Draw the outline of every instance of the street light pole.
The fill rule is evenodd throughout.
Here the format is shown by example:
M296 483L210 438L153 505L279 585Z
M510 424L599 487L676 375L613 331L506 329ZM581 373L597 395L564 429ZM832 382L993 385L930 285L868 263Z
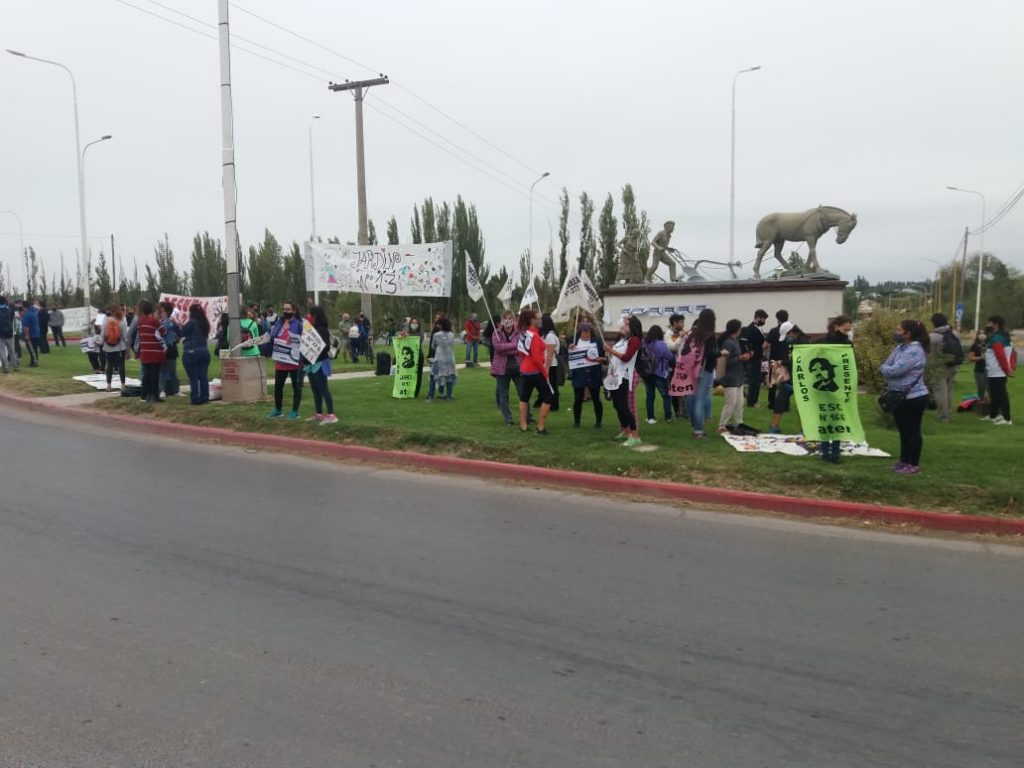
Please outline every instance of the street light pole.
M985 255L984 248L984 228L987 216L987 203L985 195L979 191L946 185L948 190L972 194L979 196L982 202L982 208L981 223L978 230L979 242L979 257L975 314L974 319L974 331L976 335L980 327L980 319L982 284ZM966 268L963 276L966 278ZM965 248L965 260L966 258L966 246Z
M320 119L320 114L312 114L308 127L309 141L310 185L311 207L311 242L315 242L317 229L316 224L315 201L314 178L313 128L314 121ZM319 306L319 292L314 283L314 304Z
M529 244L528 248L531 271L531 279L533 276L533 196L535 186L541 181L551 174L545 171L541 176L534 181L530 188L529 199Z
M730 225L729 258L730 263L734 261L734 231L735 209L735 149L736 127L736 83L739 76L743 74L760 70L762 66L758 65L738 71L734 75L732 85L731 135L730 189Z
M85 185L80 137L77 92L77 85L73 74L69 68L58 62L31 56L19 51L7 49L8 54L58 67L64 70L71 79L73 99L77 165L80 226L80 243L81 253L80 258L85 265L83 295L88 316L90 307L90 264L87 240L87 233L85 213Z
M22 222L19 215L14 210L0 210L0 214L4 213L12 215L17 220L19 235L21 258L24 259L25 253L23 230ZM8 264L8 283L10 283L10 264ZM12 286L8 284L6 291L12 291Z

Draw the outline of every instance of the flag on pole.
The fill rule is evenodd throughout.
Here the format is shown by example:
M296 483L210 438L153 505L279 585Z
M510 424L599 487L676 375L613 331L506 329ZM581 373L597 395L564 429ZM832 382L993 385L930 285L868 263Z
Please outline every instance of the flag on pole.
M534 278L531 277L529 284L524 293L520 303L520 310L535 303L539 304L539 297L535 285Z
M478 301L484 296L484 290L476 270L468 254L464 250L464 257L466 265L466 278L467 290L470 297L474 302Z
M583 285L575 263L569 266L565 280L561 289L556 307L552 314L552 319L556 322L563 322L569 318L571 309L578 306L583 307L587 306Z
M597 312L602 306L602 301L599 293L584 269L579 274L581 285L582 297L579 305L595 316Z
M512 300L513 292L513 275L509 274L506 282L499 292L497 297L502 303L505 309L508 309Z

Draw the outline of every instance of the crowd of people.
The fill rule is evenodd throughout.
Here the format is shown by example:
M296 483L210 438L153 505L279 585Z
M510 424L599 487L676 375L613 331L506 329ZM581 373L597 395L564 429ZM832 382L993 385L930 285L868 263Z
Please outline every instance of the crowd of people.
M27 302L19 300L9 305L5 296L0 296L0 366L4 374L20 371L22 356L27 354L29 358L28 368L40 367L40 355L50 354L49 337L52 333L54 347L67 346L63 331L65 320L63 312L58 304L48 308L45 300L41 299Z

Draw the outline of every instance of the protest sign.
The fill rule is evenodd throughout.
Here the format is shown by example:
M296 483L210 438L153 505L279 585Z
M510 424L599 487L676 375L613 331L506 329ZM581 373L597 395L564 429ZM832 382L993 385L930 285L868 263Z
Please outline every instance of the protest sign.
M531 278L530 282L524 293L520 303L520 310L535 303L539 303L539 299L533 278Z
M160 302L170 302L182 315L179 321L182 325L188 320L188 308L195 303L201 306L210 324L210 338L215 338L221 315L228 311L228 296L212 297L196 297L175 295L163 293L160 296Z
M326 343L308 320L303 320L303 332L300 339L300 353L305 360L311 364L315 363L326 345Z
M568 369L573 370L592 366L601 365L598 361L599 354L597 344L592 341L586 341L580 340L568 351Z
M305 242L304 247L306 282L307 290L336 291L395 296L417 296L430 297L449 296L451 291L452 242L418 244L374 245L346 245Z
M857 371L853 346L840 344L809 344L794 346L793 357L792 384L803 431L806 438L827 441L840 440L858 442L866 442L859 415L857 396Z
M419 372L420 338L416 337L401 337L395 336L392 343L395 357L395 372L392 397L404 399L415 397L417 380Z

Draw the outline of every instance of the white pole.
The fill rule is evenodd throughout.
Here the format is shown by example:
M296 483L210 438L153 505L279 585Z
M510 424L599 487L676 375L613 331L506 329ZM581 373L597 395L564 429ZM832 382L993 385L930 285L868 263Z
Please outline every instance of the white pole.
M313 114L308 127L309 139L310 186L311 206L311 241L315 243L317 230L316 225L315 202L314 177L313 121L321 118L319 114ZM314 283L314 304L319 305L319 292Z
M230 56L230 36L228 16L229 0L218 0L219 21L220 89L222 129L222 179L225 225L225 241L224 252L227 270L227 283L229 326L229 338L240 339L239 269L237 240L235 167L233 139L233 115Z
M533 194L535 186L542 180L551 174L545 171L539 178L534 181L530 188L529 199L529 243L528 248L531 271L531 278L534 273L533 250Z
M979 191L947 185L948 190L972 194L979 196L982 202L982 217L978 232L979 238L979 251L978 280L974 324L974 331L976 335L980 327L980 319L982 284L985 254L984 249L984 236L983 232L986 221L987 210L987 203L985 195ZM965 267L966 265L966 239L967 235L965 232ZM966 271L964 277L966 279Z
M736 81L741 74L761 70L761 65L752 67L735 72L732 84L731 136L730 184L730 227L729 250L729 262L735 261L734 246L735 197L735 149L736 127Z

